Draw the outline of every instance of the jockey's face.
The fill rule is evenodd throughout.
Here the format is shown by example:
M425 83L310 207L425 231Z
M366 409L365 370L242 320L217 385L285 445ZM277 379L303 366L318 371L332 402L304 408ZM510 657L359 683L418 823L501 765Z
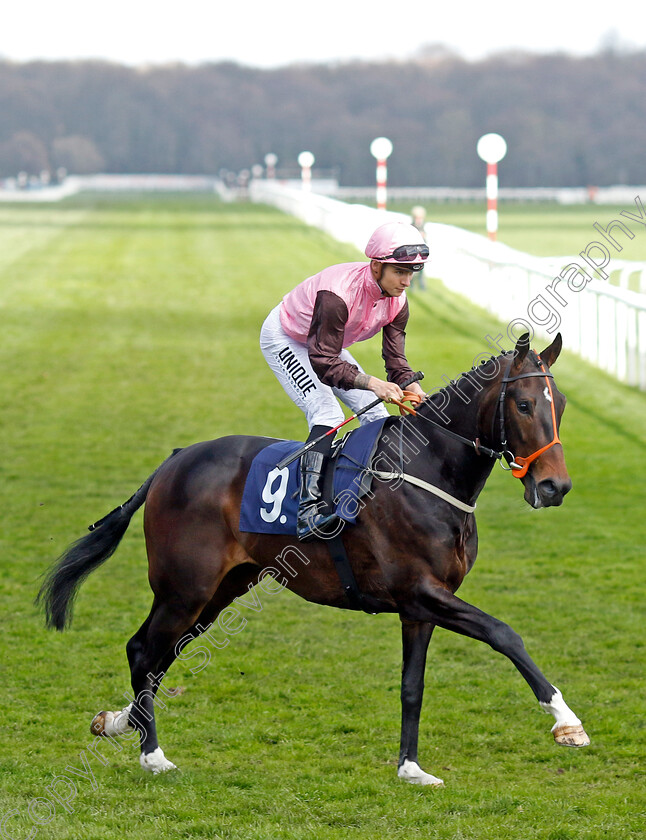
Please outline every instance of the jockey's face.
M381 288L384 295L391 297L399 297L410 286L413 274L413 270L401 264L387 263L383 263L373 260L371 263L372 272L375 279Z

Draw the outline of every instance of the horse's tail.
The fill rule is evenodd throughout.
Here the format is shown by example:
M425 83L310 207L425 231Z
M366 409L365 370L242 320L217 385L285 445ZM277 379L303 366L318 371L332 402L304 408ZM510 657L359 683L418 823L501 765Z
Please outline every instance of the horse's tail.
M128 501L116 508L89 528L90 532L71 545L58 559L50 569L36 599L36 604L44 606L47 627L62 631L71 623L73 602L79 587L86 577L114 554L127 529L134 514L145 502L151 484L162 464L144 483ZM180 451L176 449L170 457Z

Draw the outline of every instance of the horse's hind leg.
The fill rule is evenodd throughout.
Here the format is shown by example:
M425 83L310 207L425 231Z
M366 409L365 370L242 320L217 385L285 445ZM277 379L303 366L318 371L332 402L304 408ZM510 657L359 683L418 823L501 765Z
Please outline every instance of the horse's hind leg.
M176 603L164 603L155 611L145 632L145 643L141 645L137 635L128 643L127 650L131 673L131 680L134 696L129 715L129 723L137 728L141 737L141 747L140 762L143 769L157 773L175 769L175 765L166 758L158 742L155 717L155 705L165 706L164 702L156 699L157 690L164 675L162 665L185 633L193 625L196 609L190 610Z
M131 680L134 696L128 706L119 712L101 712L92 720L91 731L96 735L118 736L132 733L133 729L139 733L141 750L140 763L144 769L157 773L175 769L175 765L166 758L158 743L154 710L155 704L165 706L163 702L155 698L163 674L158 672L160 665L187 629L191 627L197 610L192 614L180 605L160 603L156 598L149 616L126 646L131 673Z
M92 724L93 734L119 735L132 732L132 728L139 730L141 742L140 761L142 768L157 773L173 769L175 765L166 758L158 743L154 709L155 705L165 708L165 702L156 696L160 683L178 654L178 642L188 636L197 637L233 599L247 591L248 585L257 581L258 569L249 563L233 568L224 578L211 600L205 604L196 604L189 610L176 604L159 604L156 599L150 614L141 627L128 643L127 648L134 699L122 712L103 712L96 716ZM172 695L162 690L167 697Z
M134 725L129 723L129 716L132 706L132 702L120 711L102 711L96 714L91 723L90 730L93 735L110 737L121 736L135 732ZM139 629L126 645L128 659L131 670L134 658L144 650L148 628L156 610L156 604L154 602L150 613Z
M176 658L180 641L188 637L197 638L234 599L248 590L249 585L256 582L259 570L253 564L242 564L232 568L223 579L211 600L200 609L197 617L192 610L193 621L188 627L186 620L175 623L169 634L167 623L164 628L167 636L166 643L159 641L159 635L155 640L158 655L163 648L164 653L156 658L146 650L141 654L134 653L131 669L133 690L136 698L131 715L140 708L146 718L142 733L140 762L142 767L155 773L176 768L167 760L158 744L154 715L154 707L157 690L166 673ZM149 639L154 631L152 624L146 631ZM164 703L156 700L163 708Z

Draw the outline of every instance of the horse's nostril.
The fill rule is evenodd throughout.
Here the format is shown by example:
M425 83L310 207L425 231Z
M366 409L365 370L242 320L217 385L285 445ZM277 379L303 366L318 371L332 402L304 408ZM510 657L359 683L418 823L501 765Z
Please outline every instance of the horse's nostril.
M538 483L538 491L544 503L553 500L555 504L560 503L565 495L571 490L572 484L570 480L558 482L551 479L547 479Z
M547 495L552 496L556 495L559 491L554 481L550 480L545 480L539 483L539 487L541 492Z

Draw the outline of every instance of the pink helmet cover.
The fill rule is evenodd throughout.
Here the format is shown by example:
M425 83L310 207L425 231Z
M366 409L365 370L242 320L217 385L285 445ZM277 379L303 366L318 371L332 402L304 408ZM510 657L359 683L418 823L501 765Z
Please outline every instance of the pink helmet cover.
M416 245L425 246L426 242L420 231L411 224L396 221L383 224L374 231L365 249L365 253L368 258L390 263L404 263L404 261L393 258L392 254L398 248L403 246ZM407 260L405 264L421 268L428 258L418 254L414 260Z

